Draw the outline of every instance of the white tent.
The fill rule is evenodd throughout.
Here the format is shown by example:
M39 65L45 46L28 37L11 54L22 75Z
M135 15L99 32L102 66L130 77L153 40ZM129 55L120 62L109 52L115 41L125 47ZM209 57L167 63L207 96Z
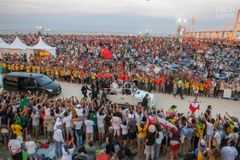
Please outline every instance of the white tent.
M46 50L50 52L55 58L56 56L56 47L53 47L48 45L44 42L43 41L41 37L40 36L39 41L35 46L31 47L28 48L33 50L37 49L35 50Z
M13 40L12 44L10 44L8 48L11 49L22 50L26 50L28 48L26 44L25 44L21 41L20 40L17 36L14 41Z
M0 49L5 48L9 48L9 44L7 44L0 36Z

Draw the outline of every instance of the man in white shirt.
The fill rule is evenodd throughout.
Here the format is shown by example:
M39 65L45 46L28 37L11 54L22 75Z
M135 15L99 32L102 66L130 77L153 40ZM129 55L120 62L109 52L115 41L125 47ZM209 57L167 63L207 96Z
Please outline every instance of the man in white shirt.
M31 116L32 120L33 132L33 137L34 135L37 139L38 138L39 128L40 116L38 111L34 110Z
M94 128L93 130L94 123L90 118L89 116L88 116L84 123L86 127L86 141L88 141L92 139L93 141L93 136Z
M115 136L117 135L119 138L120 134L120 128L121 126L120 125L122 122L121 118L116 115L116 112L115 114L112 118L111 121L114 132L114 136Z
M234 147L235 143L234 140L230 139L231 140L228 140L227 146L223 147L221 150L221 160L235 160L236 156L237 158L238 153L237 149Z
M215 133L213 137L213 146L214 144L216 148L217 147L221 145L222 137L223 139L223 134L222 129L223 131L223 127L221 124L218 128L218 129Z
M156 134L155 147L154 145L155 150L154 154L155 152L155 158L158 159L159 159L160 153L159 155L160 151L161 145L163 138L164 138L163 133L159 127L158 130Z
M22 160L23 158L22 154L21 145L20 141L17 139L16 138L15 134L14 136L13 134L13 139L10 140L8 144L8 148L9 152L12 157L13 160Z
M62 156L62 143L64 143L63 132L62 134L61 125L62 123L58 121L57 120L55 125L56 129L54 131L53 137L55 145L55 153L56 157L60 159Z
M104 131L105 133L104 124L104 118L107 116L102 112L104 111L99 111L97 115L97 118L98 130L100 141L101 143L104 139L104 134L105 136Z
M69 135L73 136L72 125L72 112L69 113L69 115L66 111L64 114L65 117L63 119L64 126L65 128L66 134L65 138L67 139L69 136Z

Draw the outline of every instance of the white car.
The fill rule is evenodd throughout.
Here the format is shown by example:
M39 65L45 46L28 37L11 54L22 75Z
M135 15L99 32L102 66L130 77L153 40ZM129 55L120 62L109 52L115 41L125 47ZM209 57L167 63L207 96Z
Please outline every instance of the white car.
M139 102L143 102L142 101L146 94L148 94L149 99L148 103L151 108L155 106L155 95L152 93L141 90L138 89L134 83L129 82L125 82L123 86L121 87L115 87L117 86L116 83L112 84L110 90L110 94L107 95L107 98L114 103L122 104L127 103L131 105L135 105Z

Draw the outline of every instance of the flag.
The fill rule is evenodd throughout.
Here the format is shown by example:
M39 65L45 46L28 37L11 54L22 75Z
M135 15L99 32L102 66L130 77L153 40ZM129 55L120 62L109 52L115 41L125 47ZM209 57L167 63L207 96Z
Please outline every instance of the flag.
M40 50L39 52L39 56L43 58L46 57L50 57L51 55L51 53L49 51L45 50Z
M102 48L101 52L101 56L106 59L111 59L113 55L112 54L109 49L105 48Z
M190 111L193 113L195 113L195 111L200 109L199 103L195 102L194 102L190 104L189 107Z
M161 125L169 131L171 131L172 128L176 128L176 126L166 120L162 118L158 117L158 121L160 124Z

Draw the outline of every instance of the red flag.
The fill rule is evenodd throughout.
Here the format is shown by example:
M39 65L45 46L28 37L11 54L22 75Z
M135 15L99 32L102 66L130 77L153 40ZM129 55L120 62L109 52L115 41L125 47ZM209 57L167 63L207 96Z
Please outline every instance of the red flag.
M189 107L190 111L193 113L195 113L195 111L200 109L199 103L196 103L194 102L190 104Z
M110 49L104 48L102 48L101 52L101 56L106 59L111 59L112 57L112 53L108 50Z

